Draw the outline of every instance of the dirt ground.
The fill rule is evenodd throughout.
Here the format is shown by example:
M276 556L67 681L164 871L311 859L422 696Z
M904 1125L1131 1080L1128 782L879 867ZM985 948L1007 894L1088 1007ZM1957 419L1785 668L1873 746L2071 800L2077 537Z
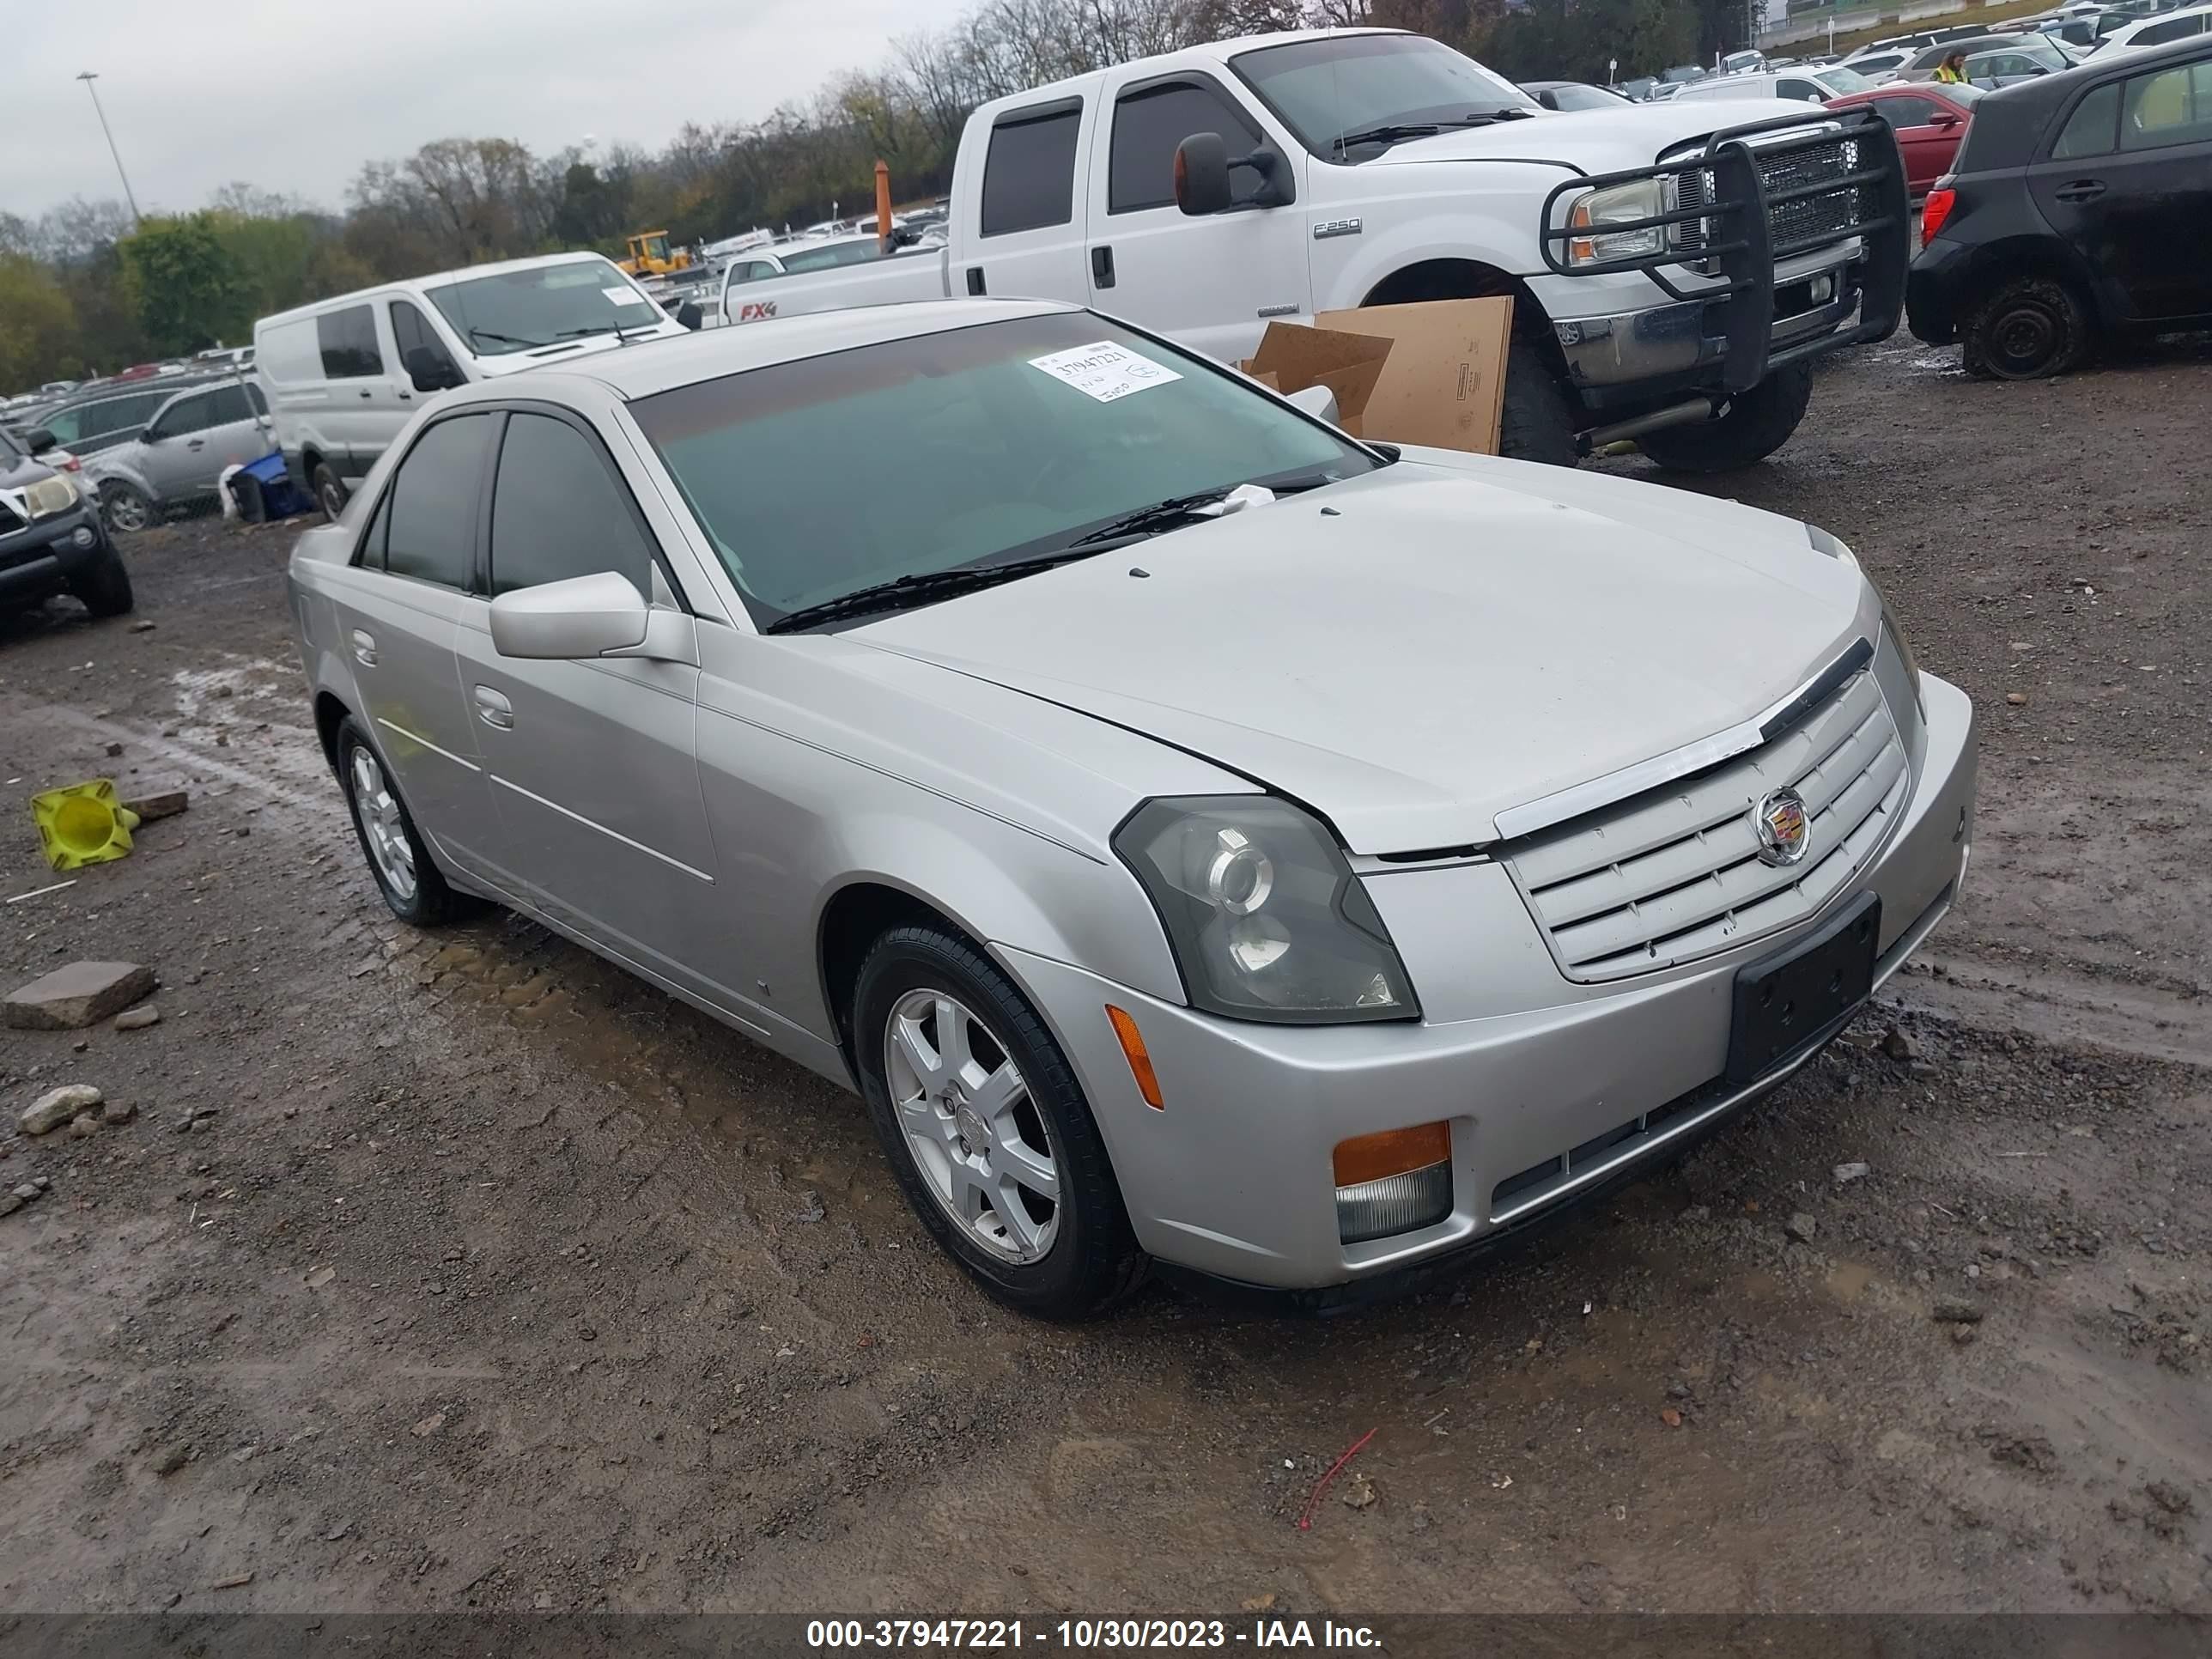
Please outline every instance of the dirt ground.
M1323 1323L1240 1310L1159 1287L1107 1322L1069 1330L1012 1318L974 1291L905 1212L857 1103L528 924L495 915L434 938L395 924L375 898L311 732L281 583L289 534L203 523L147 532L129 546L146 632L61 605L0 625L0 896L50 884L21 801L36 787L111 774L131 793L187 782L190 812L142 829L134 856L0 911L9 983L82 957L146 962L162 976L152 1029L0 1035L4 1121L59 1082L93 1082L139 1114L90 1138L0 1141L0 1188L45 1175L46 1194L0 1222L0 1609L1028 1611L2212 1610L2207 1264L2212 1261L2211 498L2203 465L2212 350L2168 348L2045 386L1975 384L1944 354L1897 341L1825 372L1806 428L1771 463L1720 487L1843 535L1886 587L1925 666L1965 685L1983 717L1981 836L1962 906L1847 1040L1680 1166L1419 1299ZM1297 1519L1322 1469L1375 1431L1304 1530Z

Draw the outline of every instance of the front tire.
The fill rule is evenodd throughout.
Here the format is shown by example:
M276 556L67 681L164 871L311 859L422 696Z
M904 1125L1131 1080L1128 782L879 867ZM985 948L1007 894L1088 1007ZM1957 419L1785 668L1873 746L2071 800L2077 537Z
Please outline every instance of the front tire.
M908 1204L936 1239L991 1295L1019 1311L1049 1319L1076 1320L1098 1313L1130 1293L1142 1279L1146 1260L1136 1244L1102 1138L1072 1068L1038 1014L997 966L967 941L939 927L908 926L885 934L862 963L854 993L854 1051L863 1096Z
M1777 451L1794 433L1809 406L1813 374L1808 362L1784 368L1747 392L1733 396L1718 418L1704 423L1665 428L1646 434L1638 441L1644 453L1659 466L1672 471L1705 474L1737 471L1753 465Z
M311 484L314 495L327 520L336 522L340 516L349 497L346 486L327 462L318 462L312 471Z
M111 543L103 545L94 563L85 574L72 584L71 592L95 617L111 617L128 613L134 608L135 598L129 574L118 551Z
M371 873L389 908L401 920L418 927L435 927L456 919L474 907L469 898L451 888L437 867L380 757L349 715L340 725L337 745L340 775L358 840Z
M1501 410L1499 453L1506 458L1570 467L1577 465L1580 454L1577 434L1577 404L1555 375L1541 351L1516 335L1510 343Z
M2087 352L2093 328L2087 309L2069 285L2043 277L2017 279L2001 287L1976 313L1963 332L1963 364L1971 374L2008 380L2022 380L2055 376L2077 366Z

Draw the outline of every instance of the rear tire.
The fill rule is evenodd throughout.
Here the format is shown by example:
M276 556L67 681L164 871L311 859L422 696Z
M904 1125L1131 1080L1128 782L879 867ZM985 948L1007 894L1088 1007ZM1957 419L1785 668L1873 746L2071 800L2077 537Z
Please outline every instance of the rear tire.
M457 919L478 907L471 896L457 892L447 884L416 829L381 760L349 714L341 723L336 741L339 775L365 860L386 903L401 921L429 928Z
M1962 332L1963 363L1970 374L2007 380L2022 380L2055 376L2077 366L2087 353L2093 328L2087 309L2068 283L2043 277L2027 277L2003 283L1972 317Z
M160 515L158 506L146 492L129 483L118 480L104 484L100 492L100 508L103 523L110 534L133 534L157 524Z
M894 1172L911 1207L940 1245L992 1295L1018 1311L1048 1319L1075 1320L1097 1314L1134 1291L1148 1262L1135 1241L1103 1139L1071 1066L1036 1012L997 965L966 940L939 927L907 926L884 935L863 961L855 985L853 1054L864 1097ZM1051 1197L1040 1195L1038 1171L1048 1172ZM1000 1212L1009 1204L1021 1206L1011 1219Z
M71 591L95 617L111 617L128 613L134 608L135 599L129 573L112 543L104 545L96 562L84 577L72 584Z
M1541 350L1517 335L1510 343L1502 400L1499 453L1506 458L1571 467L1578 462L1579 450L1577 440L1577 403L1559 380Z
M327 520L336 522L340 516L349 496L346 486L327 462L317 462L312 471L311 484L317 501Z
M1701 424L1669 428L1645 434L1638 441L1644 453L1659 466L1672 471L1703 474L1732 471L1752 466L1780 448L1799 426L1809 404L1813 374L1808 362L1784 368L1747 392L1732 396L1720 417Z

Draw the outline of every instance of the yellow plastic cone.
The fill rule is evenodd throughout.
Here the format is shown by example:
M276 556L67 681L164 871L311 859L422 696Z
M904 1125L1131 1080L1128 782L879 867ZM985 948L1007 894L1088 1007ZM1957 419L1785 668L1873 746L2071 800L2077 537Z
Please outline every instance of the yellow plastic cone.
M138 816L120 803L112 780L99 779L35 794L31 804L46 853L53 869L59 872L125 857L133 849L131 832L140 822Z

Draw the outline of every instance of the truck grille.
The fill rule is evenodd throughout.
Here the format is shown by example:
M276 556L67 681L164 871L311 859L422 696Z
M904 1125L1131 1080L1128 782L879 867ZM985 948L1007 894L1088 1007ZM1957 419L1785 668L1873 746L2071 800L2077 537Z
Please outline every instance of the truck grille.
M1783 258L1846 237L1877 212L1871 185L1857 184L1770 205L1770 234L1776 258ZM1758 165L1764 189L1771 194L1849 175L1860 166L1860 140L1844 137L1825 144L1759 157ZM1678 174L1680 205L1695 208L1711 199L1716 185L1712 172L1698 168ZM1698 251L1717 233L1714 220L1687 222L1680 228L1680 241L1685 251Z
M1583 983L1611 981L1692 962L1812 918L1852 881L1882 842L1910 790L1909 768L1899 733L1871 671L1861 671L1789 731L1690 780L1672 783L1508 846L1505 859L1566 977ZM1810 825L1810 851L1800 864L1777 868L1761 861L1751 811L1764 794L1787 785L1800 791Z

